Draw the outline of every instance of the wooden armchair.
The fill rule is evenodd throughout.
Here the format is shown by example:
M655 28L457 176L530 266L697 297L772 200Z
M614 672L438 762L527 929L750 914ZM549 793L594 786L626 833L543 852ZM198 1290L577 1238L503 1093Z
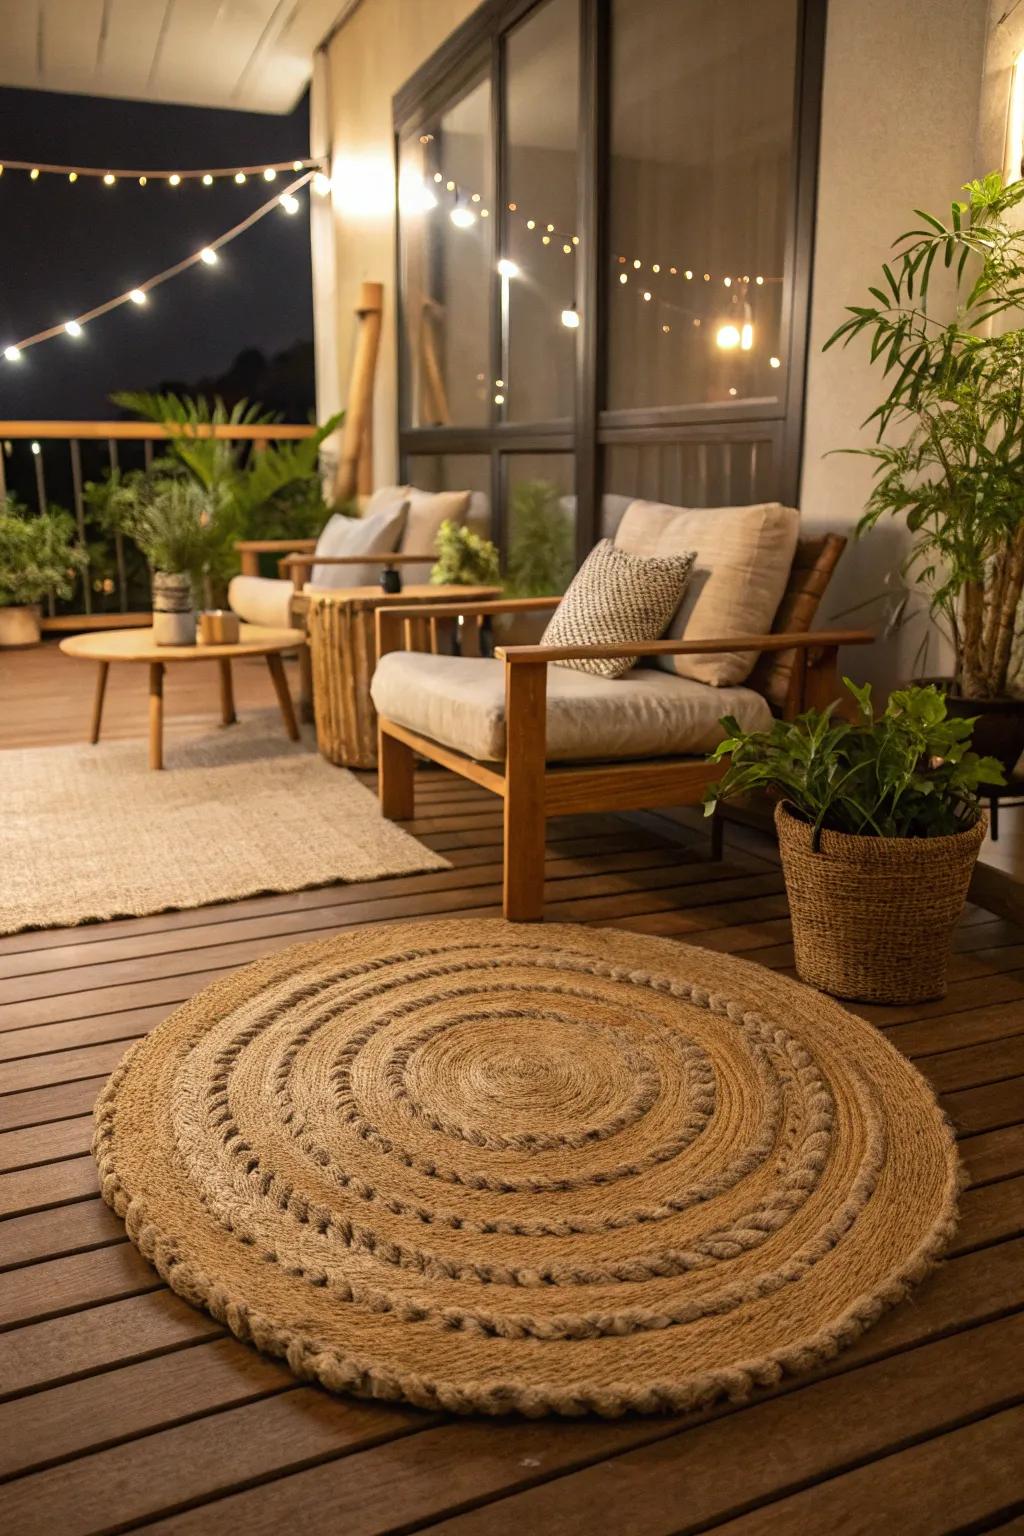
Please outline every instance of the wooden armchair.
M568 646L520 645L499 647L494 654L504 667L504 757L495 763L478 759L399 724L379 705L379 785L382 810L391 819L408 819L414 815L414 768L418 754L498 794L504 802L504 857L503 912L512 921L541 919L543 913L545 826L547 817L584 812L614 811L700 803L706 787L725 771L725 763L712 764L702 756L654 756L638 759L566 762L548 760L548 668L551 663L576 658L633 655L640 657L746 651L795 653L795 663L781 715L791 719L804 708L825 705L838 697L837 653L839 646L870 643L872 634L857 630L763 634L696 641L664 640L643 644ZM378 657L413 647L425 639L420 611L394 606L377 612ZM434 608L431 616L480 623L493 615L554 609L561 599L552 597ZM720 834L714 832L713 854L720 857Z

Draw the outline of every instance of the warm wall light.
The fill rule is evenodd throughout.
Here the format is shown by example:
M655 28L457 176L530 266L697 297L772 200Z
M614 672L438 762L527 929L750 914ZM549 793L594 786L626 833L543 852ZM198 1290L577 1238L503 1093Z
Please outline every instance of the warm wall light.
M741 343L741 333L738 327L730 323L719 326L715 337L716 345L722 350L735 350Z
M1017 56L1013 66L1007 117L1006 139L1004 150L1004 181L1008 184L1020 180L1024 174L1024 51Z
M561 315L561 322L566 328L573 329L579 328L580 324L580 317L578 312L574 306L562 310Z
M457 206L450 211L449 218L453 225L460 229L469 229L475 222L476 216L468 208Z

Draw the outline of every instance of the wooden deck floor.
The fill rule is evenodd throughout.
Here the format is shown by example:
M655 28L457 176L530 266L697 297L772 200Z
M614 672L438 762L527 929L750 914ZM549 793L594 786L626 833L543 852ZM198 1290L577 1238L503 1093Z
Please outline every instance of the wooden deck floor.
M17 1536L125 1531L277 1533L284 1529L352 1536L427 1530L447 1536L582 1536L587 1533L669 1536L714 1529L732 1536L921 1536L1024 1528L1024 931L973 907L959 930L948 998L923 1007L859 1009L918 1063L954 1120L969 1178L960 1230L947 1261L916 1293L822 1372L734 1406L683 1418L613 1422L466 1422L328 1396L243 1345L164 1288L99 1199L89 1147L91 1102L127 1044L208 981L274 947L359 924L439 912L472 916L497 912L501 835L494 801L471 786L439 774L423 775L415 833L454 862L452 871L259 899L192 912L0 939L0 1478L0 1523ZM673 816L573 817L550 826L548 905L552 917L667 934L787 969L792 960L782 883L769 844L737 831L722 866L703 865L703 838ZM0 744L18 744L20 700L24 742L77 739L88 714L88 684L73 692L71 666L46 650L2 663ZM272 707L269 686L255 670L238 702ZM199 694L180 698L179 729L204 710ZM134 699L126 692L111 717L130 733Z

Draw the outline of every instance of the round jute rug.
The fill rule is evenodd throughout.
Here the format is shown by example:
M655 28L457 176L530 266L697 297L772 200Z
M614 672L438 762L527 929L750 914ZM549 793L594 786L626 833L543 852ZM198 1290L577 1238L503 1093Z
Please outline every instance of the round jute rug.
M878 1032L823 996L755 965L671 941L576 926L440 921L374 927L272 955L201 992L131 1050L99 1098L95 1144L104 1198L125 1220L132 1240L175 1290L296 1371L333 1389L463 1412L602 1413L690 1408L817 1365L850 1341L925 1274L953 1231L959 1176L952 1135L921 1076Z

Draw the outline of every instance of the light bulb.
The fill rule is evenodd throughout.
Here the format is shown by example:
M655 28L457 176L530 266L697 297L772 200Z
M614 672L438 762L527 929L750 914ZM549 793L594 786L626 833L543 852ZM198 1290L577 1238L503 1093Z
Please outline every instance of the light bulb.
M692 270L687 269L684 273L684 278L687 280L692 280L693 276Z
M7 361L12 362L16 362L20 360L22 355L18 347L9 344L4 351L4 356Z
M450 210L449 218L453 225L460 229L468 229L474 224L476 217L472 211L459 205Z
M482 208L480 214L481 219L485 219L489 217L489 210L486 208Z
M710 282L710 274L706 272L703 276L703 280L706 282Z
M738 392L736 387L730 387L728 391L730 397L736 397Z
M546 227L547 231L549 234L554 232L555 228L554 224L548 224Z
M73 171L69 173L68 178L69 182L73 184L77 181L78 177L78 173Z
M563 243L563 254L572 254L572 246L568 243Z
M494 403L499 406L505 404L505 397L501 392L494 394Z
M750 351L753 346L753 325L749 322L744 322L741 328L741 335L740 346L742 351Z
M652 266L652 272L655 274L659 274L661 269L659 263L654 263Z
M138 183L141 187L145 187L147 185L148 179L145 175L141 175L138 179Z
M217 263L219 258L215 250L209 247L201 249L200 256L201 260L206 264L211 266Z
M32 441L31 446L31 451L34 456L39 456L41 452L41 447L39 441Z
M632 263L634 270L639 270L642 265L641 261L638 259L634 259L633 263Z
M517 212L517 203L511 200L507 205L509 212Z
M723 283L725 287L730 287L733 279L729 276L723 277Z
M652 298L652 293L646 289L643 293L643 298L645 302L650 302Z
M177 187L181 181L181 176L177 173L172 173L168 179L170 186Z
M82 326L75 320L70 320L64 324L65 333L74 338L79 338L82 334Z
M207 172L202 178L202 185L209 186L213 184L213 176Z
M628 277L626 273L621 273L619 276L619 283L625 285L628 281Z
M740 331L734 324L724 324L717 330L715 338L716 344L721 350L732 350L740 345L741 337Z
M520 276L520 269L515 262L507 258L501 258L497 264L497 271L504 279L511 279Z
M313 182L313 187L316 193L321 196L326 196L331 190L331 182L329 177L323 172L317 172L314 177Z
M279 199L280 206L287 214L292 215L298 212L300 206L298 199L293 194L285 193Z
M663 333L667 334L670 333L671 328L668 323L664 323L661 328Z
M455 191L456 187L456 183L452 180L448 180L445 185L446 185L446 189L450 192Z
M775 356L769 357L769 365L774 369L781 367L781 359Z
M757 275L755 278L756 285L760 286L764 284L764 277L761 275Z
M144 305L147 301L147 295L141 290L136 288L130 291L129 296L130 300L137 305Z
M107 172L102 178L105 185L110 186L114 185L116 180L115 176L111 173Z
M269 167L263 170L263 179L268 182L272 182L276 179L277 173L276 169Z
M302 161L298 159L293 161L293 170L297 172L301 170L303 165Z
M38 168L33 168L30 172L30 179L34 181L38 179L40 173Z
M528 219L526 222L527 229L533 231L536 227L536 222L532 219Z
M475 203L481 202L481 196L478 192L474 192L471 197L471 201Z
M678 269L674 266L670 266L669 271L671 275L678 275Z
M577 329L580 325L580 317L574 306L561 311L561 322L564 327L571 329Z
M235 173L234 179L235 183L240 185L245 183L247 178L244 172L239 171Z
M435 183L439 184L444 180L442 173L438 172L435 172L433 178Z
M542 237L542 244L546 245L550 245L551 241L550 235L544 234Z

